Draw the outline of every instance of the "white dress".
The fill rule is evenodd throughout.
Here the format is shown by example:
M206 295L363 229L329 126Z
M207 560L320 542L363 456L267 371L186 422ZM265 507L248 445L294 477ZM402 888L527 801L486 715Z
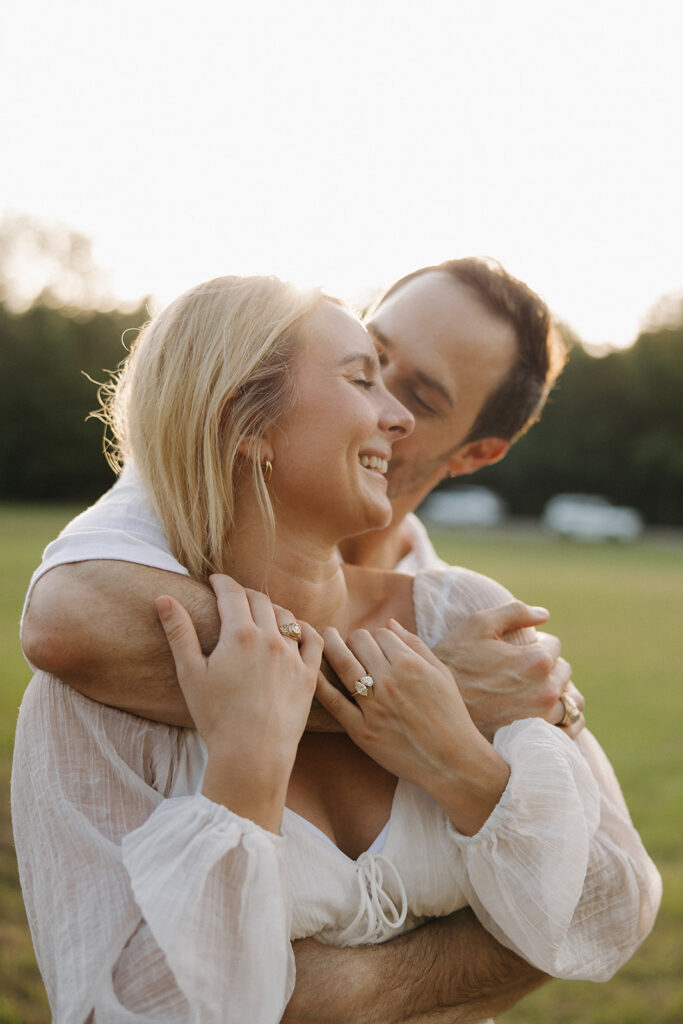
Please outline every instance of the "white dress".
M497 807L476 836L462 837L435 803L417 787L399 780L383 845L352 860L296 814L286 809L278 837L199 794L205 763L204 745L194 731L149 722L91 701L51 677L38 672L27 689L18 721L12 792L15 837L22 887L39 964L56 1022L129 1022L276 1024L295 985L291 938L312 936L331 944L382 942L426 918L446 914L469 903L486 928L503 943L546 972L560 977L605 980L628 959L652 927L661 894L660 878L631 823L613 772L595 740L585 731L577 744L538 718L518 722L498 731L494 744L511 766L510 781ZM419 634L431 646L469 610L508 601L510 594L491 580L463 569L419 573L413 591Z
M308 822L286 808L279 837L198 795L205 764L204 746L195 732L149 722L92 702L40 672L28 688L20 714L13 777L13 816L22 883L38 958L56 1021L199 1021L278 1021L294 982L289 939L311 935L331 944L378 942L404 931L425 917L445 914L469 902L493 935L551 974L605 979L627 959L652 926L660 896L660 879L631 824L612 769L595 741L584 731L577 745L541 721L531 720L498 731L495 744L512 766L511 780L499 804L476 837L461 837L425 793L399 780L389 821L369 851L353 862ZM93 558L117 558L187 574L172 555L134 467L128 466L115 486L95 506L78 516L48 548L30 586L53 565ZM418 574L413 592L419 633L432 646L470 609L506 602L511 595L492 581L464 570ZM418 520L413 521L412 570L441 564Z

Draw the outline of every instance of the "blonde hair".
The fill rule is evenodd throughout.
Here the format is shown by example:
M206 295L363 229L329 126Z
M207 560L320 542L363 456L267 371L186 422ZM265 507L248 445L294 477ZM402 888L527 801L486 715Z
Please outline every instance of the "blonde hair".
M133 458L150 493L175 557L197 578L206 578L210 573L225 570L234 521L237 475L248 465L271 548L274 544L274 517L258 449L265 433L291 405L295 393L290 366L300 321L313 312L324 298L319 291L303 293L273 277L218 277L184 293L144 328L117 378L100 392L103 410L100 414L115 438L104 442L108 459L116 468ZM250 460L238 459L240 444L249 440Z

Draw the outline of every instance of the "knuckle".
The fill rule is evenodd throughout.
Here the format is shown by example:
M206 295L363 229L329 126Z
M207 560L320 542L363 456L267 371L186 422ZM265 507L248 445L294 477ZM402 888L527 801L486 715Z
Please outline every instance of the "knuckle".
M379 681L380 681L382 692L385 698L391 703L395 703L400 698L400 687L397 682L395 674L382 674Z
M187 635L184 623L178 620L167 622L166 627L166 635L170 644L176 644L182 642Z
M543 631L537 630L537 640L557 657L561 654L562 645L560 639L554 635Z
M310 644L321 652L324 647L324 638L310 626L306 626L303 632L304 632L306 639Z
M414 668L415 664L414 658L406 651L401 651L392 661L392 666L397 674L407 674ZM393 684L394 682L393 677L390 677Z
M234 635L235 641L242 646L249 647L255 643L256 629L253 624L245 623L237 628Z
M385 627L381 627L371 632L377 642L393 641L397 636L390 630Z
M327 697L325 702L327 707L333 714L337 715L343 712L346 703L346 699L340 693L335 690L334 693L330 693Z
M268 654L275 656L285 651L284 642L288 642L289 644L293 644L292 640L287 640L279 634L269 634L265 640L265 648Z
M340 673L345 674L353 674L357 671L354 656L348 653L345 653L337 659L337 663Z
M516 618L527 617L529 614L529 608L525 603L518 599L511 602L508 606L508 611L510 616Z
M554 667L554 671L560 680L562 685L566 686L570 684L572 672L570 663L559 657Z
M314 691L317 685L317 670L314 668L305 668L303 675L303 681L308 689L312 692Z
M559 688L549 684L538 690L536 703L543 712L544 716L552 712L559 698L560 693Z
M530 665L531 671L540 676L548 676L552 672L555 665L555 660L550 653L544 648L540 646L535 648L531 654L531 660Z

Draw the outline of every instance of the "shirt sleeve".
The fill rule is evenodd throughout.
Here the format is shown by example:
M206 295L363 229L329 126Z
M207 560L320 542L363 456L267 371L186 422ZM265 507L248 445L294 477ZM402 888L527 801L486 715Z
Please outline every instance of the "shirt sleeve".
M629 959L652 928L661 898L661 878L633 826L613 770L596 740L585 729L576 741L539 718L514 722L495 733L494 745L511 767L510 779L501 800L479 832L473 837L462 836L450 822L446 821L444 854L452 868L454 884L461 888L482 924L502 943L545 972L557 977L606 981ZM492 607L512 599L512 594L493 580L460 568L419 574L415 582L415 604L419 635L433 647L463 616L479 608ZM511 642L522 643L534 640L534 629L505 635Z
M448 567L446 562L437 555L425 526L422 522L413 512L405 517L404 526L410 536L411 548L409 553L400 560L395 567L395 571L403 573L411 574L430 569L443 569Z
M481 923L499 941L548 974L561 978L606 981L629 959L652 928L661 897L661 878L631 823L617 783L605 757L594 738L587 734L580 746L555 727L539 719L528 719L499 729L493 743L511 767L511 776L503 797L481 830L473 837L462 836L449 821L446 825L453 876Z
M49 570L61 564L97 559L119 560L132 562L185 575L189 572L172 555L165 534L135 466L131 463L126 466L118 480L95 504L73 519L53 542L46 547L40 564L31 579L22 614L23 621L33 588L39 579Z
M285 840L200 795L186 791L199 782L196 733L152 723L87 700L49 676L38 674L29 686L19 715L12 782L13 823L22 887L36 953L55 1021L83 1024L93 1013L95 1021L219 1024L277 1024L294 986L294 962L290 942L290 907L285 874Z

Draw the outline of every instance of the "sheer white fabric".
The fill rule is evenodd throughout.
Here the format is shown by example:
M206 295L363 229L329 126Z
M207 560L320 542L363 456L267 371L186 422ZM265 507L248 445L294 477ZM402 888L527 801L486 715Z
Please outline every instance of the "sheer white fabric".
M351 860L287 809L278 837L199 795L205 763L204 746L194 731L155 724L92 702L40 672L27 689L18 723L13 780L13 817L21 878L36 951L56 1021L82 1022L94 1011L95 1021L272 1022L279 1021L295 981L290 938L311 936L335 945L385 941L428 917L446 914L469 902L482 922L500 941L552 975L606 980L634 951L652 926L660 898L660 878L633 828L612 771L597 743L588 734L576 745L559 730L535 718L500 729L494 742L513 770L502 799L477 836L462 837L426 793L403 781L398 782L382 852ZM420 573L415 579L415 604L419 633L431 645L474 607L500 603L510 597L498 584L464 569Z
M412 574L429 569L448 568L447 564L437 555L424 525L416 515L411 513L405 517L404 524L410 540L410 551L395 565L395 571Z

